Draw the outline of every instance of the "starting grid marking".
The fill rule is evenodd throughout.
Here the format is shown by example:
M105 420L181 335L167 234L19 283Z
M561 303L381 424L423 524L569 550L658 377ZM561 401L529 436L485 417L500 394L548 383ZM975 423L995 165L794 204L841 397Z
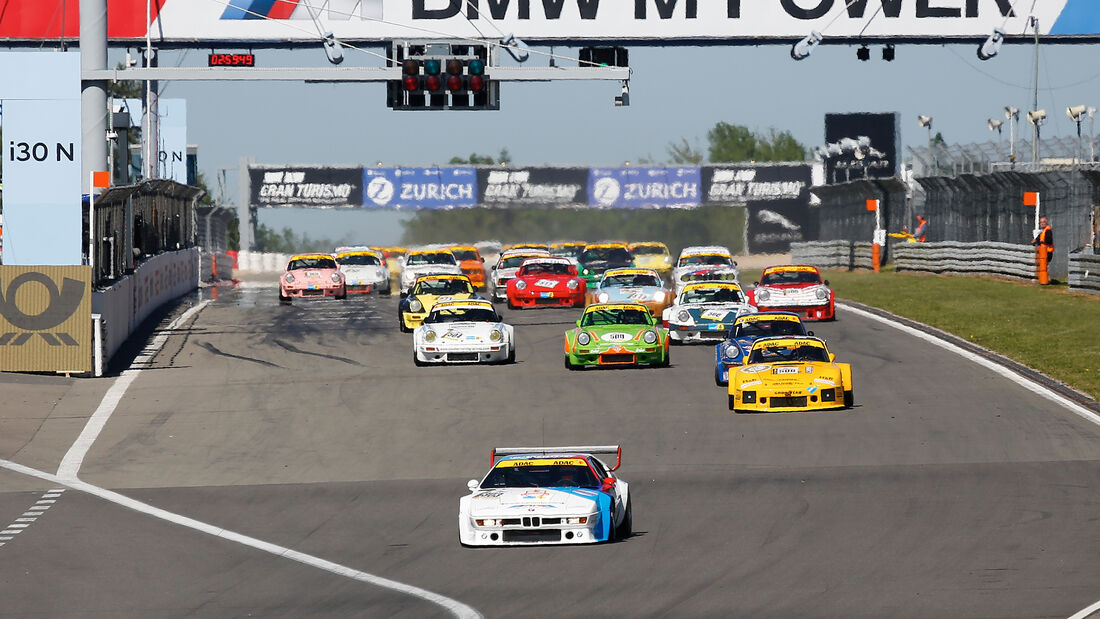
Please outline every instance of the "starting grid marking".
M45 493L33 506L7 526L0 530L0 547L14 540L15 536L26 530L53 505L66 489L62 488L54 488Z

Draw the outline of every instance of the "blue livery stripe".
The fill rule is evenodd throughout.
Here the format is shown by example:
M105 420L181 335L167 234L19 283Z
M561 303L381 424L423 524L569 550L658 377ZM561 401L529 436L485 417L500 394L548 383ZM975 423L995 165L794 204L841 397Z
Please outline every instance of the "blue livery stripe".
M248 20L263 19L268 16L276 1L277 0L230 0L220 19L223 20Z
M1095 0L1069 0L1049 33L1053 35L1093 35L1100 34L1100 4Z

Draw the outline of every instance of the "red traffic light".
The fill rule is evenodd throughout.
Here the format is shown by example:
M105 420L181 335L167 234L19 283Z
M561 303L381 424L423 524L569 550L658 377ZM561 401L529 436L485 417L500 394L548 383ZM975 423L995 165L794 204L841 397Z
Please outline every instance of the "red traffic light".
M457 91L463 89L463 81L461 77L457 75L451 75L447 80L447 88L452 91Z
M429 75L425 80L425 84L427 89L433 91L440 90L442 86L441 78L437 75Z
M478 75L474 75L469 78L469 89L473 91L480 91L484 90L485 86L485 80L482 76Z
M402 82L403 88L407 91L414 91L419 90L419 79L413 75L409 75L404 77Z

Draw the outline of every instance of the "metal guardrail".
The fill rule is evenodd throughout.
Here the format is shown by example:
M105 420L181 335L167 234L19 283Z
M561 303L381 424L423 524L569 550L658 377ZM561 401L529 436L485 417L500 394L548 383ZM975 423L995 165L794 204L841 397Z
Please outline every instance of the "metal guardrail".
M912 271L962 275L986 275L1033 281L1036 277L1035 247L1024 245L995 242L982 242L970 243L945 241L933 243L908 243L894 245L894 263L897 271Z
M1068 281L1070 290L1074 291L1094 293L1100 293L1100 255L1073 252L1069 257L1069 274Z

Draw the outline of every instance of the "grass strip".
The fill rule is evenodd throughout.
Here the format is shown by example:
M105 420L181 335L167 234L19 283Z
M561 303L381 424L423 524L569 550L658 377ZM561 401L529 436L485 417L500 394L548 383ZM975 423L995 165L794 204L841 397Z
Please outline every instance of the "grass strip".
M828 271L823 273L838 297L873 306L940 329L992 350L1065 383L1095 398L1100 398L1100 296L1069 292L1066 286L1049 286L984 278L943 276L889 272ZM745 271L741 278L747 287L759 279L759 271Z

